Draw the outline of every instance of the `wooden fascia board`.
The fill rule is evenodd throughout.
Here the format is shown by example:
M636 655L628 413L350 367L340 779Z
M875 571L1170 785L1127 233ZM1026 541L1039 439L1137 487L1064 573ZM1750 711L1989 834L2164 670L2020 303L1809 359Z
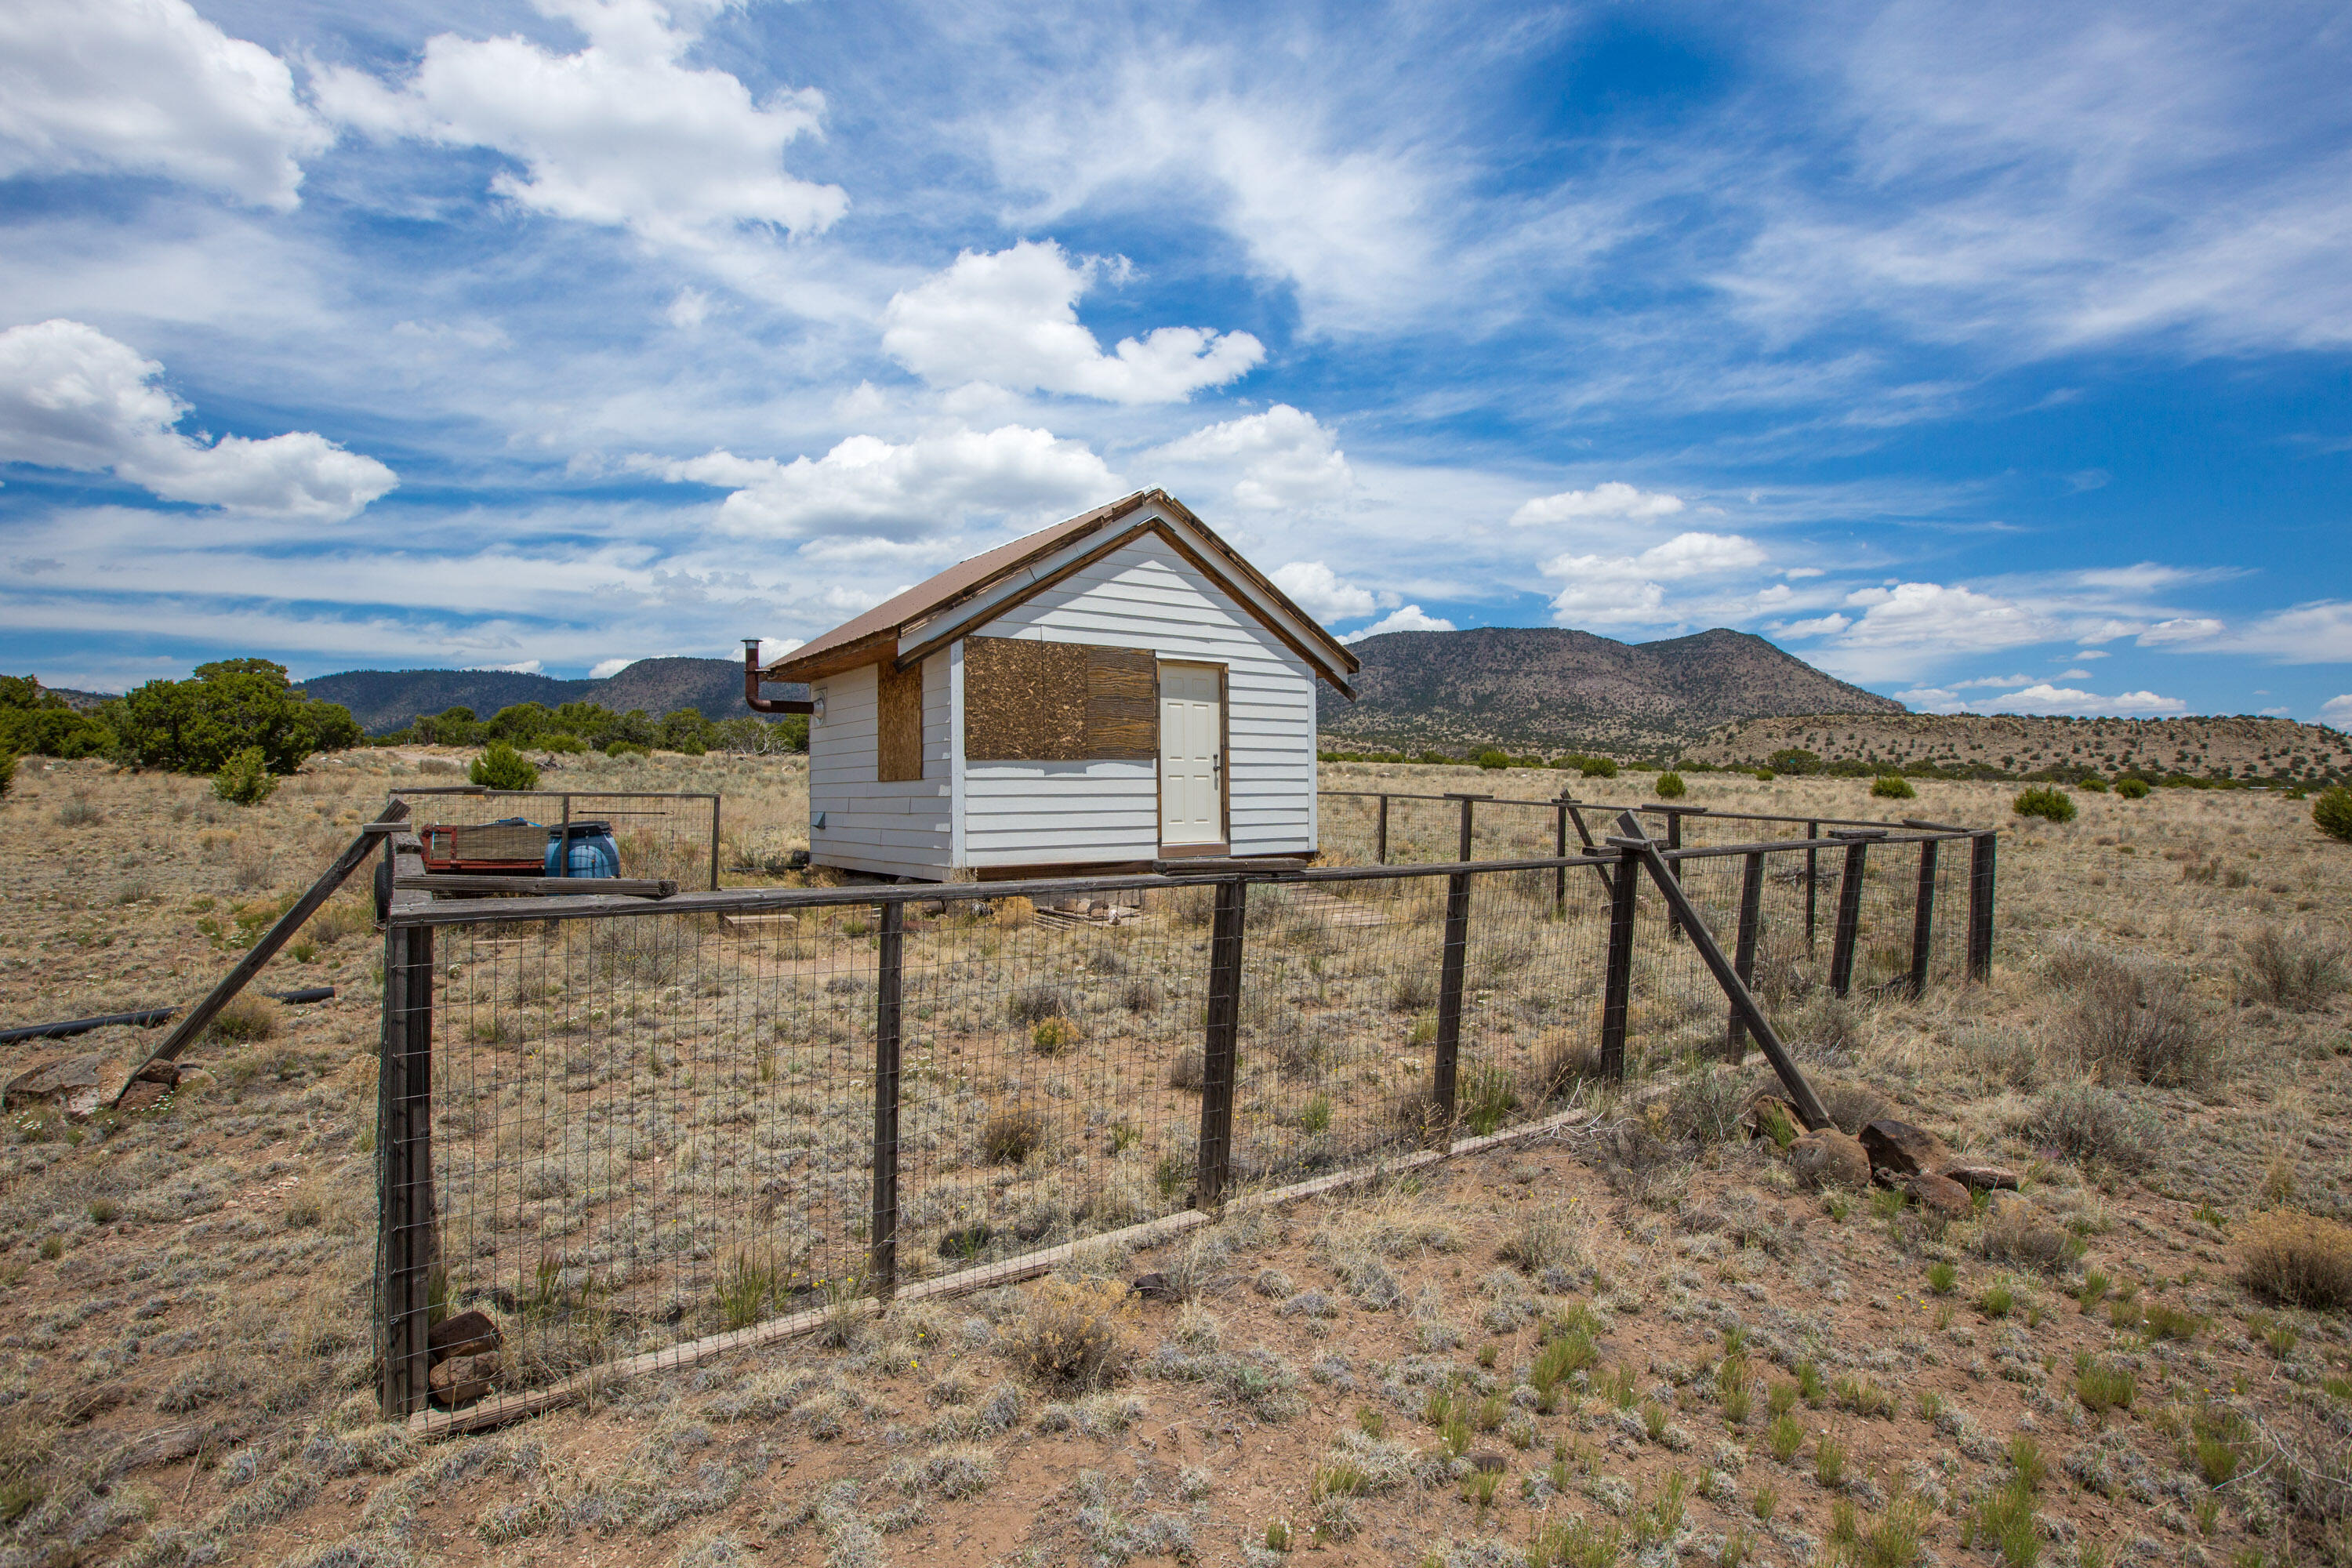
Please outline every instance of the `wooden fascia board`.
M1329 659L1319 657L1226 569L1208 558L1165 517L1149 516L1095 542L1061 563L994 598L969 602L963 612L897 656L901 668L930 655L1145 533L1155 533L1325 679L1352 700L1356 694ZM1361 666L1349 655L1348 672Z
M826 651L812 660L797 662L788 658L769 668L764 676L771 680L809 682L871 664L893 659L897 651L897 630L890 627Z
M1151 530L1157 519L1132 523L1104 537L1089 534L1084 538L1092 542L1048 569L1017 584L1001 578L998 584L1006 590L997 596L970 600L946 626L938 626L937 619L926 624L938 629L925 631L920 640L897 655L900 668L923 659Z
M1318 654L1290 627L1286 626L1273 607L1263 603L1242 584L1236 584L1234 574L1212 562L1165 521L1155 520L1155 531L1194 567L1220 585L1235 603L1247 611L1312 668L1352 701L1357 695L1342 676L1360 668L1360 662L1349 653L1344 670L1335 668L1335 661Z
M1280 613L1292 617L1309 637L1324 646L1345 674L1361 669L1361 661L1345 644L1339 643L1293 602L1287 595L1228 544L1179 500L1164 492L1155 492L1160 504L1180 521L1198 533L1203 543L1214 549L1226 561L1233 573L1267 599ZM1345 690L1344 683L1334 681Z

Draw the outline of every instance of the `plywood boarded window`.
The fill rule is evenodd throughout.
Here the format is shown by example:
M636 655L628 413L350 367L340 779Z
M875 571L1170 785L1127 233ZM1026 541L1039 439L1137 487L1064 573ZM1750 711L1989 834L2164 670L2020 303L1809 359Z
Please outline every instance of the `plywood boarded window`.
M923 673L920 664L901 671L886 663L877 668L877 782L911 782L922 779Z
M1157 755L1156 656L1150 650L1022 639L976 637L966 639L964 663L964 751L967 760L999 761L1150 760Z

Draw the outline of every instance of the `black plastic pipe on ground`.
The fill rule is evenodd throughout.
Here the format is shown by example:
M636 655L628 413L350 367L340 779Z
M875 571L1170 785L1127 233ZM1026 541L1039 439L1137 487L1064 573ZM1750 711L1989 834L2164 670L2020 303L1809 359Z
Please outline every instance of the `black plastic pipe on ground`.
M36 1039L68 1037L110 1026L160 1027L184 1010L176 1005L16 1027L0 1031L0 1045ZM332 985L260 994L277 1000L297 1004L331 1000L337 993Z

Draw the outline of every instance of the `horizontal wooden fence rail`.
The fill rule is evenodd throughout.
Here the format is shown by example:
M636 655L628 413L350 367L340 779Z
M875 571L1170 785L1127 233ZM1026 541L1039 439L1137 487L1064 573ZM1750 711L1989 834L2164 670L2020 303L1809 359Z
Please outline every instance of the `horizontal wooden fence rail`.
M656 900L583 896L474 900L434 897L412 833L392 835L379 1091L378 1389L383 1413L456 1429L544 1408L598 1380L761 1341L845 1302L1025 1274L1034 1260L1093 1237L1187 1226L1233 1199L1433 1154L1557 1115L1591 1079L1621 1079L1696 1058L1738 1065L1758 1047L1810 1121L1818 1105L1775 1028L1777 1009L1812 988L1901 996L1987 973L1993 945L1990 833L1901 823L1674 847L1672 823L1643 811L1550 825L1553 847L1588 852L1473 860L1475 811L1502 802L1457 797L1456 859L1434 865L1251 868L992 883L722 889ZM1833 927L1825 962L1811 940L1815 871L1827 871Z

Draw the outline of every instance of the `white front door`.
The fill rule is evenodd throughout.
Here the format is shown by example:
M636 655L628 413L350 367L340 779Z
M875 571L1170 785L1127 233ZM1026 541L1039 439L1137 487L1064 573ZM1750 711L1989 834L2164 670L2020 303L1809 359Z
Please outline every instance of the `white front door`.
M1160 839L1163 846L1213 844L1223 841L1221 670L1213 666L1161 663L1159 668L1160 697Z

